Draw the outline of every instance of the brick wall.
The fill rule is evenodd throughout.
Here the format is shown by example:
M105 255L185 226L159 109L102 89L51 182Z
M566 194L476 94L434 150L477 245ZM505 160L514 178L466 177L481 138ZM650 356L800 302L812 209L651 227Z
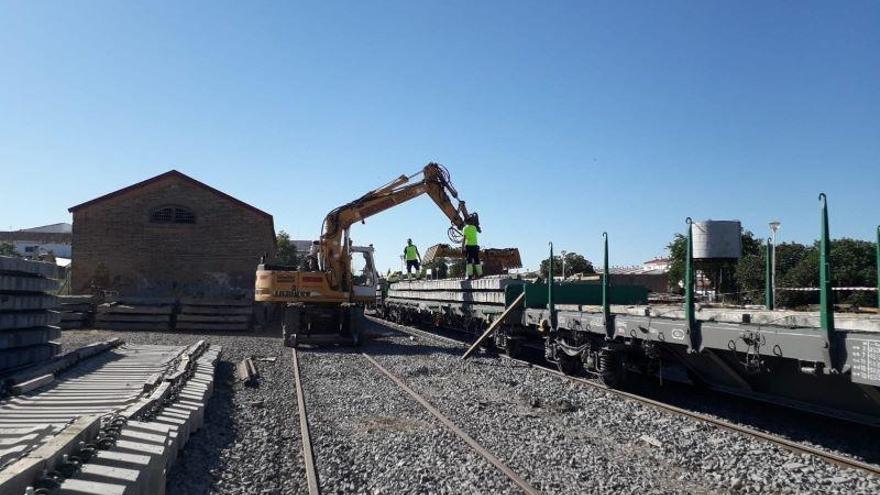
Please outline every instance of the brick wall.
M179 177L171 176L73 210L73 257L71 283L74 293L86 293L93 284L99 288L116 290L125 295L160 296L169 295L225 295L253 292L256 266L262 253L269 252L270 258L274 256L274 228L272 218L244 206ZM157 208L168 205L184 206L195 213L196 220L194 224L150 223L150 213Z

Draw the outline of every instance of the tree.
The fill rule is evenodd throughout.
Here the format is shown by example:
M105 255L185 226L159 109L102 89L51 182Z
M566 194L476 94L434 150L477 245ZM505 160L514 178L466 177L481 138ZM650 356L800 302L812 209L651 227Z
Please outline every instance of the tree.
M669 253L670 261L668 272L669 282L669 287L679 287L680 282L684 281L685 275L685 267L687 243L687 238L682 234L676 233L671 242L666 246Z
M565 261L566 277L578 273L585 273L590 274L595 272L594 268L591 262L581 255L574 252L568 252L565 256ZM562 276L562 255L555 255L553 261L553 272L554 276ZM544 258L541 263L539 271L542 278L548 278L549 260Z
M295 246L292 242L288 233L281 229L276 236L276 259L279 264L290 266L298 266L300 262L301 257L297 251Z
M463 258L457 258L451 262L449 267L448 272L449 277L454 278L461 278L465 277L466 273L466 260Z
M1 242L0 245L0 255L7 256L20 256L15 252L13 244L5 242Z
M839 287L854 286L873 286L876 282L876 261L873 242L843 238L831 241L830 258L833 286ZM732 285L723 284L719 292L734 292L740 295L738 299L756 303L763 303L766 280L766 244L753 236L751 232L743 231L743 256L735 264L731 272L734 276L720 279L729 281ZM776 246L776 288L819 288L819 252L818 241L809 246L797 243L784 243ZM677 233L668 247L671 259L669 275L671 284L676 286L684 277L684 263L686 255L686 236ZM797 291L777 290L776 303L779 307L794 307L816 304L819 298L818 291ZM837 292L834 297L835 302L860 305L873 305L876 297L872 292L854 291L850 293ZM716 280L714 270L727 270L727 262L718 264L695 261L695 268L707 274L712 281Z
M763 251L759 254L751 254L744 256L737 262L734 273L735 279L737 283L737 290L740 294L740 299L742 302L755 304L763 304L765 300L766 256Z

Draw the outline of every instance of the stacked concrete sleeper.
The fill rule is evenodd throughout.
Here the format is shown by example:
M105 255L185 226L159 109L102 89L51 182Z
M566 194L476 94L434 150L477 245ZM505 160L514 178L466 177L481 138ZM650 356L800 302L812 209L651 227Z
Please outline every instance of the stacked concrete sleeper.
M60 346L52 341L60 336L60 329L56 326L59 320L59 314L54 310L57 306L57 298L50 292L58 289L57 267L51 263L32 261L14 257L0 256L0 373L50 359L59 352Z

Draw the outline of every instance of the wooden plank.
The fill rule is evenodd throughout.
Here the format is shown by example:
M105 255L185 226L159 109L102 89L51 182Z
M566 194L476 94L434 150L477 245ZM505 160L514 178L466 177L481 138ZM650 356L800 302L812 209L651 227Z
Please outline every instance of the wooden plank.
M108 302L113 302L125 305L163 306L174 305L176 302L175 298L161 297L146 297L124 296L114 296L108 299Z
M253 306L253 300L237 299L211 299L189 298L180 298L180 305L203 306L216 306L239 307L249 307Z
M181 307L180 314L214 314L235 315L252 314L252 307L216 307L196 306L186 305Z
M496 320L494 320L487 330L480 336L462 356L463 360L468 358L479 346L482 342L486 340L496 329L512 312L516 307L522 303L525 297L525 292L523 292L505 310Z
M203 315L181 314L177 316L177 322L204 322L227 323L247 323L250 319L250 315Z
M236 364L236 369L235 373L238 380L243 382L248 385L255 385L259 376L259 374L251 358L245 358L245 359Z
M139 314L123 314L103 313L95 314L95 322L113 322L117 321L122 322L141 322L162 323L166 323L170 321L170 315L152 314L143 315Z
M115 314L171 314L174 308L170 306L136 306L104 303L98 306L96 311L100 314L104 313Z

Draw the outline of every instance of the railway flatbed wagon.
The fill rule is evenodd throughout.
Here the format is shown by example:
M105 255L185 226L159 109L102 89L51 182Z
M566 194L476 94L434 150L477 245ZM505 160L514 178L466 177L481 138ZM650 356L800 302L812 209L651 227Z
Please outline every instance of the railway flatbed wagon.
M498 324L493 336L495 346L514 356L528 348L540 350L544 359L568 374L593 373L609 386L620 387L634 374L658 377L658 387L664 380L683 381L702 387L880 427L880 314L834 314L827 254L829 242L827 216L823 214L823 228L820 243L820 311L810 312L760 309L700 307L695 301L692 234L689 226L684 305L676 306L647 305L647 289L631 286L611 286L603 276L600 284L562 283L532 283L508 277L481 279L476 281L454 280L400 282L390 286L379 304L380 317L400 323L442 327L479 335L508 309L506 320ZM604 271L608 274L607 236Z
M479 287L465 280L420 281L392 284L379 310L381 317L399 323L443 328L479 335L504 312L506 305L524 291L525 298L493 335L493 344L514 357L529 348L541 351L545 359L571 375L585 372L597 375L609 386L621 386L631 373L655 376L666 380L683 381L730 393L873 425L880 426L880 317L873 315L838 315L836 328L830 334L821 328L822 313L703 307L694 309L689 319L687 309L679 306L654 306L613 298L606 318L602 304L595 298L596 286L572 284L553 284L559 303L548 309L546 284L529 283L515 279L480 280ZM624 298L639 299L638 290L627 287Z

